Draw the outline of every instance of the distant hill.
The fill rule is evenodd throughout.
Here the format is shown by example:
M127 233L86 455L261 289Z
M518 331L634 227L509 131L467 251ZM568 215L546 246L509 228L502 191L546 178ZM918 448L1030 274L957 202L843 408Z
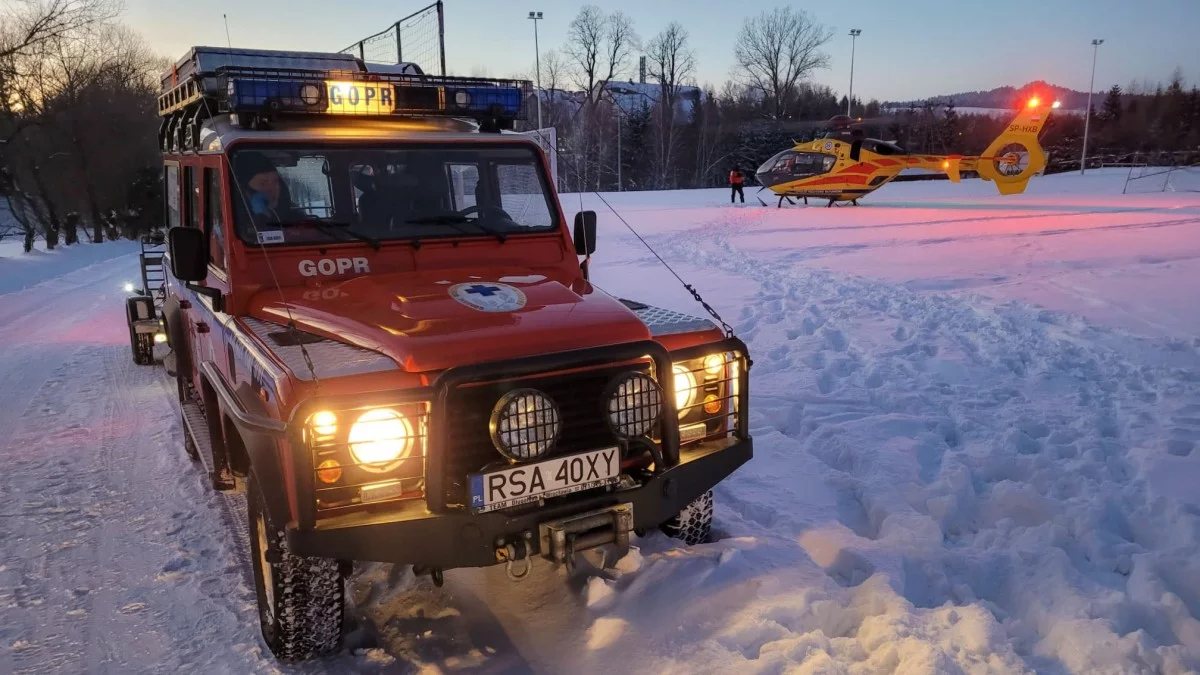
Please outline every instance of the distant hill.
M1084 109L1087 104L1087 93L1069 89L1041 81L1034 81L1020 87L1004 86L985 91L975 91L936 96L925 99L885 102L882 106L890 108L906 108L910 106L920 106L927 100L942 105L951 102L957 107L984 108L1014 108L1034 94L1052 100L1059 100L1066 109ZM1098 106L1098 97L1094 97L1093 105Z

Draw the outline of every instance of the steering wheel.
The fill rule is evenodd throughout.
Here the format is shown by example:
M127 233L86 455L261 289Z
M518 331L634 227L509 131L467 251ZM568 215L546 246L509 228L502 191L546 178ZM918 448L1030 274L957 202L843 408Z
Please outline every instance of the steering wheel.
M456 213L461 216L466 216L477 213L482 217L485 213L498 216L504 220L512 222L511 216L500 207L488 205L483 206L477 205L473 205L461 210Z

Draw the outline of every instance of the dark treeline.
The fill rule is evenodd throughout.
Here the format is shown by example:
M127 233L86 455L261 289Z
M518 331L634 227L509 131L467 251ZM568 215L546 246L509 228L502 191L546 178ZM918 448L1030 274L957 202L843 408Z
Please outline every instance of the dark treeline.
M0 199L15 220L28 251L36 238L44 238L47 248L78 242L81 237L95 242L148 230L161 213L161 194L156 137L157 126L155 76L165 65L147 50L139 37L115 21L117 6L106 0L29 0L12 4L0 4Z

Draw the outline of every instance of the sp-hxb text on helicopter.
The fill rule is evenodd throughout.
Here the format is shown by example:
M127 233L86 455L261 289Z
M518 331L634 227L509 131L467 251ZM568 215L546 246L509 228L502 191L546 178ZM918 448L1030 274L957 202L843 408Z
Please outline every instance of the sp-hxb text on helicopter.
M864 137L851 118L840 115L829 120L834 130L820 139L796 144L793 148L776 154L761 165L756 172L757 180L779 197L778 206L792 198L827 198L829 207L838 202L857 203L858 199L891 181L905 169L923 169L946 173L952 182L959 182L962 171L975 171L982 179L994 182L1001 194L1017 194L1023 192L1030 178L1046 166L1045 154L1038 143L1038 136L1048 118L1050 109L1058 109L1058 101L1046 107L1038 97L1029 99L1003 133L993 141L981 156L948 155L944 156L911 154L894 143Z

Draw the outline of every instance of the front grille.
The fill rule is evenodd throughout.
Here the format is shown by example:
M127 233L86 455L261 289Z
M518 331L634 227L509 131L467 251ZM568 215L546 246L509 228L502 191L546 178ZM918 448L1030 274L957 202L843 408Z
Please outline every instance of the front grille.
M508 463L492 442L489 428L490 416L498 400L513 389L534 388L548 395L558 406L562 422L562 431L556 446L541 459L617 445L617 438L610 429L606 417L606 389L616 375L633 370L649 372L648 364L607 367L562 375L533 377L461 386L449 393L447 411L447 445L442 457L446 505L463 505L468 502L467 476L493 466L502 467Z

